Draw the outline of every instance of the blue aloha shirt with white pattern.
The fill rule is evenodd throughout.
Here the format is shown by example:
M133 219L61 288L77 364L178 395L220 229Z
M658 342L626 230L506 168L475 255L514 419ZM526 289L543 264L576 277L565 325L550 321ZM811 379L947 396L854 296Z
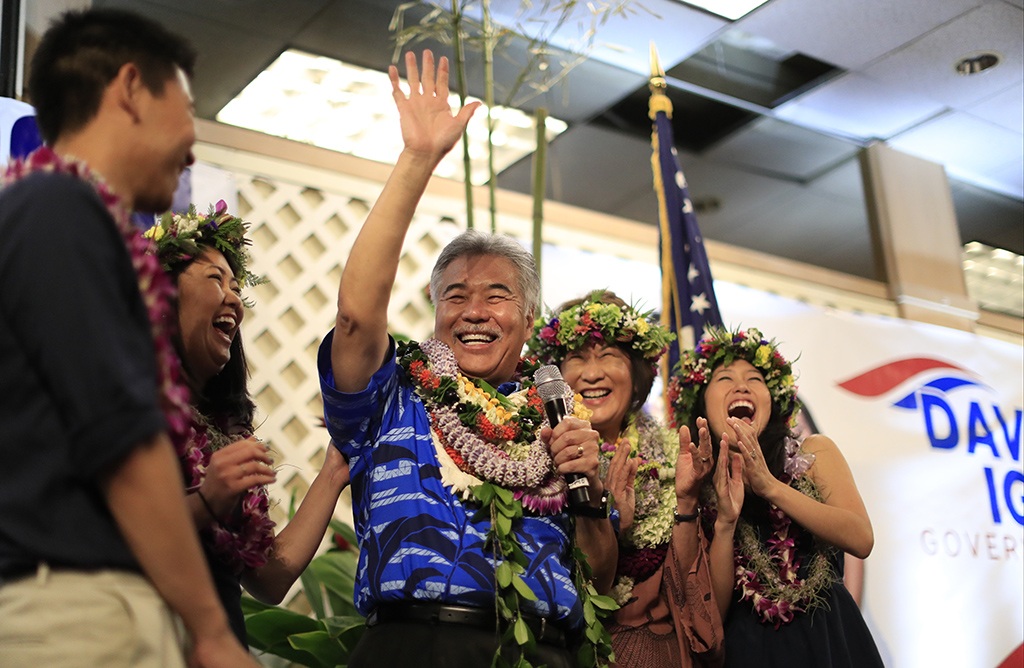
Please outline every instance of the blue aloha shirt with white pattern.
M392 339L386 363L372 376L365 391L346 394L335 389L330 356L333 331L326 336L317 355L326 424L333 442L349 460L355 528L361 546L355 581L355 605L365 617L380 603L431 601L484 608L494 607L494 563L484 546L489 521L471 522L475 508L464 505L459 497L442 484L439 465L432 440L428 414L396 358ZM530 565L522 578L538 598L537 602L522 601L524 611L556 621L563 629L582 628L582 608L572 581L568 515L563 513L551 516L525 516L516 534Z

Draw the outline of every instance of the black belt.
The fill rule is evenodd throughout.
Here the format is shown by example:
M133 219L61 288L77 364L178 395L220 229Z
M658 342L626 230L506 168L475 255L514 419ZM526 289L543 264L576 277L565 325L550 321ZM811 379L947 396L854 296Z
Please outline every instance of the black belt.
M415 622L459 624L492 630L496 628L497 616L495 610L466 606L431 603L397 603L378 606L367 618L367 626L371 627L381 623L396 622ZM538 642L562 647L566 646L564 632L546 619L524 613L522 617Z

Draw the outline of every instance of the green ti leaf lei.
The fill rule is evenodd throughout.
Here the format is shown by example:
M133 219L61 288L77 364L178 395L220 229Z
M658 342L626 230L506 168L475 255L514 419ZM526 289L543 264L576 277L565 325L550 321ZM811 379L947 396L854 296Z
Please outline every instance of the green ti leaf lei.
M533 668L527 657L535 651L536 641L532 631L522 616L521 601L534 601L538 598L522 578L529 563L518 542L512 526L523 518L523 506L510 491L489 482L471 488L471 493L482 506L473 520L491 519L486 541L497 564L495 571L496 584L495 593L496 610L503 629L498 650L492 662L492 668ZM583 640L578 655L579 666L601 668L609 666L614 660L610 635L602 620L608 617L619 607L611 597L599 595L592 583L592 573L586 554L577 546L573 537L572 554L574 560L573 579L583 610L585 623ZM570 535L575 537L575 525L570 530ZM510 655L515 657L513 662L508 661Z

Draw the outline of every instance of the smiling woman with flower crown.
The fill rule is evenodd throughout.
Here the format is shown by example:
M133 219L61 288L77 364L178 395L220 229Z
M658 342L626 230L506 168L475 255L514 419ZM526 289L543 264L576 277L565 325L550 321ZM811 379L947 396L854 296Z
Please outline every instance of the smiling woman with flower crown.
M586 297L561 304L547 319L538 320L528 348L541 362L560 365L564 378L581 397L584 406L592 411L591 423L603 440L601 472L620 512L619 558L612 592L620 606L609 626L619 668L671 668L721 665L723 632L713 593L707 554L708 543L696 518L700 483L711 471L711 444L707 428L698 429L699 444L692 443L689 428L674 434L642 410L655 378L657 361L674 337L663 328L610 292L597 291Z
M780 353L777 345L752 328L733 332L712 328L693 350L685 351L668 390L676 425L693 425L705 420L716 440L714 484L705 487L701 514L713 536L711 547L712 576L718 605L725 624L726 666L865 667L882 666L880 656L855 602L841 582L842 552L865 558L874 546L870 521L847 463L833 441L820 434L809 436L799 446L790 429L798 406L792 366Z
M189 437L179 450L191 512L199 531L217 590L236 636L246 646L246 635L240 600L240 582L254 597L269 603L279 603L313 556L326 530L341 491L348 482L348 466L335 447L329 447L324 464L288 526L275 538L266 486L276 478L268 448L253 436L254 405L247 388L248 374L239 329L245 313L242 289L263 282L249 270L247 223L229 213L222 200L204 216L192 208L186 214L167 214L144 234L163 267L176 280L178 331L174 338L192 400Z

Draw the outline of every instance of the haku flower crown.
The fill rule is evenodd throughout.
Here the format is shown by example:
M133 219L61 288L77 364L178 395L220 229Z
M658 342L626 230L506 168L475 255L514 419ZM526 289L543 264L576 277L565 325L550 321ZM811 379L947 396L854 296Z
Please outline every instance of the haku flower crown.
M537 357L544 364L560 363L568 353L579 349L588 343L619 345L637 352L654 365L676 336L652 318L652 311L641 312L632 306L625 306L599 301L603 291L595 291L579 304L570 307L557 314L550 314L547 320L540 318L535 323L533 336L527 344L529 354Z
M717 367L730 364L736 360L745 360L762 373L773 402L778 408L783 418L789 421L799 406L795 398L797 389L791 363L786 360L778 350L778 343L774 340L766 340L760 330L753 328L733 332L721 327L709 327L695 348L684 351L669 383L668 396L675 426L689 425L700 392L710 381L712 373Z
M250 224L227 212L227 204L222 200L211 206L208 213L204 215L198 214L194 205L190 205L189 210L183 214L169 212L162 215L159 221L142 234L154 243L157 256L166 271L171 271L201 255L204 248L212 248L221 252L233 270L240 287L244 288L265 283L265 279L253 273L249 268L251 257L247 248L252 242L245 236ZM246 306L252 305L246 299Z

